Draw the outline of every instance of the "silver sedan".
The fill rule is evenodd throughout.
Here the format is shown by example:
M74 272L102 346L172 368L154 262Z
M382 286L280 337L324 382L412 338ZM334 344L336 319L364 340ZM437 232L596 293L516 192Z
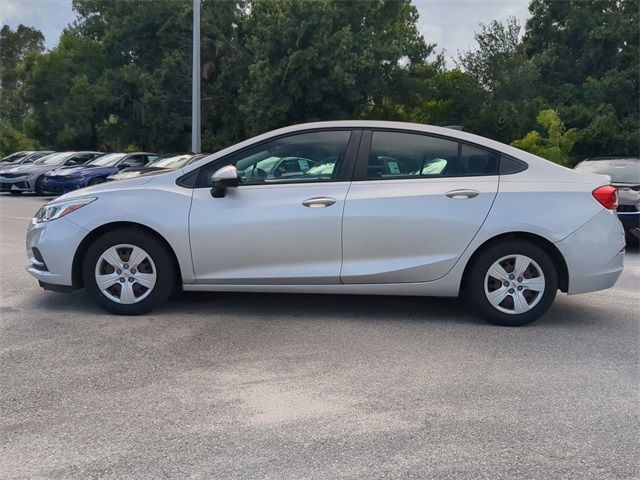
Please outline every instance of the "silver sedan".
M456 296L463 292L477 313L500 325L524 325L544 314L559 291L575 294L609 288L616 282L623 269L624 233L615 213L617 198L607 176L573 171L512 147L465 132L432 126L392 122L340 121L293 126L252 138L174 171L94 186L67 194L42 207L32 220L27 235L28 270L44 288L63 291L84 287L96 303L114 314L142 314L162 303L175 288L196 291L296 292L392 295Z

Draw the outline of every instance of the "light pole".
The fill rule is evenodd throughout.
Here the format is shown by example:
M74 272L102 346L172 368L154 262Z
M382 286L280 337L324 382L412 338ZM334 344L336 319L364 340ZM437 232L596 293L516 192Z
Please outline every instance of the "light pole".
M193 0L193 53L192 82L192 144L191 149L193 153L201 153L201 101L200 62L200 0Z

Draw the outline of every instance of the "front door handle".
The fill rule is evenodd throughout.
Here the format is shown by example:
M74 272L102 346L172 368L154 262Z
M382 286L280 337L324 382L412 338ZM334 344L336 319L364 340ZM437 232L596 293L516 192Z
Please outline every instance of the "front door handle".
M334 198L326 197L315 197L304 200L301 204L305 206L311 208L322 208L330 206L336 203L336 201Z
M480 191L474 190L459 189L457 190L452 190L446 193L445 195L450 198L457 199L466 199L473 198L479 195Z

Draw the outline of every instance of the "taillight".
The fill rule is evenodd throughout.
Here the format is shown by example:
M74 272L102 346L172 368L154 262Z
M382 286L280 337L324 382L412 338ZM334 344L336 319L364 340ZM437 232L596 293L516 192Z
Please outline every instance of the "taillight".
M618 198L617 189L610 185L605 185L595 189L592 193L595 199L603 206L608 209L615 210L618 206Z

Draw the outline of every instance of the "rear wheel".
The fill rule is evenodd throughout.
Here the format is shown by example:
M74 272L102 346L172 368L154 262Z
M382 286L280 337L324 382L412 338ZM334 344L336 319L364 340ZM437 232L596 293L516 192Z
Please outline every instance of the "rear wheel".
M492 323L505 326L520 326L533 322L545 313L554 301L558 286L558 281L556 269L548 254L542 249L531 243L516 240L501 242L490 247L479 255L472 266L467 283L470 300L479 313Z
M88 249L83 264L83 282L90 296L102 308L112 313L122 315L137 315L146 313L166 300L172 291L175 283L175 270L165 246L154 236L132 228L126 228L109 232L98 238Z

